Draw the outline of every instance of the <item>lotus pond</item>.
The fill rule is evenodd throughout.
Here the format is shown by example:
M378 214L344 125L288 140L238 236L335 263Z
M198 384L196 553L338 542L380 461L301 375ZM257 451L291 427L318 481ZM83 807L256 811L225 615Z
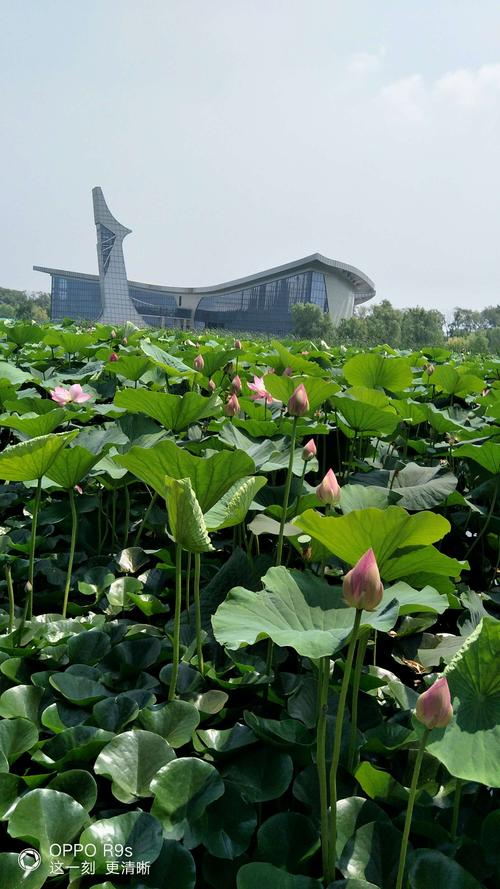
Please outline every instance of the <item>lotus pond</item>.
M408 354L381 347L365 353L309 342L255 341L179 332L2 324L0 332L0 887L98 889L395 889L494 889L499 874L500 788L500 361L434 349Z

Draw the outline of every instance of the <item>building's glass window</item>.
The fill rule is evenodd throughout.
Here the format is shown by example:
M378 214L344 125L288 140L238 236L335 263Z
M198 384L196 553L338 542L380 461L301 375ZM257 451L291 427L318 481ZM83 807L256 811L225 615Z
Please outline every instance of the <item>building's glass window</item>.
M114 233L101 223L97 223L97 230L101 253L103 269L103 273L106 274L108 269L112 250L117 236Z
M72 277L52 276L51 318L56 321L65 318L71 318L77 320L96 320L102 312L99 280L94 281L82 278Z
M245 288L231 293L202 297L195 314L195 326L200 327L222 328L230 330L244 330L259 331L280 334L286 334L292 332L291 306L296 303L316 303L324 311L328 311L328 305L324 277L322 273L310 271Z

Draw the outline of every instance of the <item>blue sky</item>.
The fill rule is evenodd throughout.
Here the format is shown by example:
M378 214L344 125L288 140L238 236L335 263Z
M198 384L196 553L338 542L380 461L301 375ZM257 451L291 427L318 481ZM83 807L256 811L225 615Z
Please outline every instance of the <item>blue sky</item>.
M201 0L24 0L17 4L0 0L0 164L3 215L0 243L0 286L43 290L48 280L31 268L34 263L96 273L95 232L92 218L91 187L101 185L113 214L133 231L124 244L129 278L171 285L214 284L317 252L356 265L374 279L379 296L400 306L420 304L450 313L455 305L479 308L500 301L500 147L500 4L495 0Z

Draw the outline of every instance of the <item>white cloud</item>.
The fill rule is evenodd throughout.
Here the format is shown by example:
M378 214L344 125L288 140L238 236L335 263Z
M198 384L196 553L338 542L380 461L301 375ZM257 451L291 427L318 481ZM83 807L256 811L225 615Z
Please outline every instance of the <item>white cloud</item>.
M447 73L436 81L433 90L434 96L441 100L450 100L466 108L476 108L497 100L500 95L500 63L483 66L476 70L461 69Z
M381 47L376 53L358 52L351 56L347 68L350 73L359 76L363 76L377 72L380 69L385 52L385 47Z
M420 123L424 121L427 102L427 95L424 81L420 74L415 74L397 81L383 88L379 93L378 101L396 116L413 123Z

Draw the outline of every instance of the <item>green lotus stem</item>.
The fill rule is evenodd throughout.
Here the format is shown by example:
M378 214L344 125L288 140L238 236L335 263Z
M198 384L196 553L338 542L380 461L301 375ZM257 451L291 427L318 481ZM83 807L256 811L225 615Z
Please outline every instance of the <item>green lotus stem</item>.
M178 672L179 668L180 642L180 625L182 602L182 547L177 542L176 547L176 577L175 600L174 627L173 650L172 672L168 696L168 701L171 701L175 698Z
M32 517L32 521L29 558L28 579L27 604L27 614L28 620L32 620L33 612L34 590L34 574L35 552L37 526L39 509L40 507L42 478L40 477L37 482L36 492Z
M127 548L128 540L129 527L130 517L130 496L128 486L126 483L124 487L125 509L124 528L124 532L123 549Z
M333 882L335 875L337 830L337 814L336 810L337 800L337 774L340 758L344 714L355 647L362 615L362 609L356 609L353 628L348 648L340 694L335 725L335 731L330 774L330 823L328 857L328 867L326 875L327 883Z
M351 773L354 768L356 746L357 734L357 727L358 705L360 683L365 654L370 633L366 632L359 636L356 649L356 655L353 679L351 717L350 735L348 753L348 766Z
M300 478L300 482L296 499L294 503L294 510L297 510L300 502L300 498L302 493L302 488L306 471L307 461L303 461L303 466L302 473Z
M190 551L187 554L186 581L185 598L187 619L190 624L190 616L189 612L190 604L190 596L191 574L191 567L192 555Z
M276 566L280 566L282 562L282 557L284 530L286 519L291 485L293 464L295 447L296 433L298 417L294 415L290 439L290 452L289 463L287 473L283 503L283 509L281 517L278 541L276 561Z
M116 541L116 502L117 498L116 495L116 488L113 488L112 495L112 526L111 524L112 534L111 545L114 546Z
M158 496L157 492L154 492L142 520L140 524L134 540L134 546L138 546L142 533L144 527L149 517L151 511L153 507L156 502Z
M466 553L464 558L467 560L477 544L483 537L489 525L495 506L498 493L499 483L497 479L486 519L481 530L471 544Z
M10 565L6 563L5 570L5 575L8 593L9 609L9 615L8 632L10 633L14 630L15 618L15 606L13 585Z
M328 788L326 754L326 741L328 698L330 667L330 657L324 657L319 660L318 671L318 706L316 760L319 786L320 802L321 842L323 874L327 875L328 867L329 822L328 817Z
M455 841L457 837L459 816L460 812L461 796L463 784L463 780L457 777L456 781L452 817L450 835L452 841Z
M200 586L201 558L200 553L194 553L194 589L195 625L198 663L202 676L204 672L204 666L202 646L201 604L200 597Z
M429 733L430 729L425 729L423 733L415 762L410 791L401 846L397 877L396 885L396 889L402 889L406 861L407 849L414 806L419 775Z
M72 572L76 542L77 538L78 522L77 512L75 502L74 492L71 488L69 491L69 498L72 520L72 525L69 557L66 580L64 594L62 613L63 618L66 618L70 587L71 586Z

